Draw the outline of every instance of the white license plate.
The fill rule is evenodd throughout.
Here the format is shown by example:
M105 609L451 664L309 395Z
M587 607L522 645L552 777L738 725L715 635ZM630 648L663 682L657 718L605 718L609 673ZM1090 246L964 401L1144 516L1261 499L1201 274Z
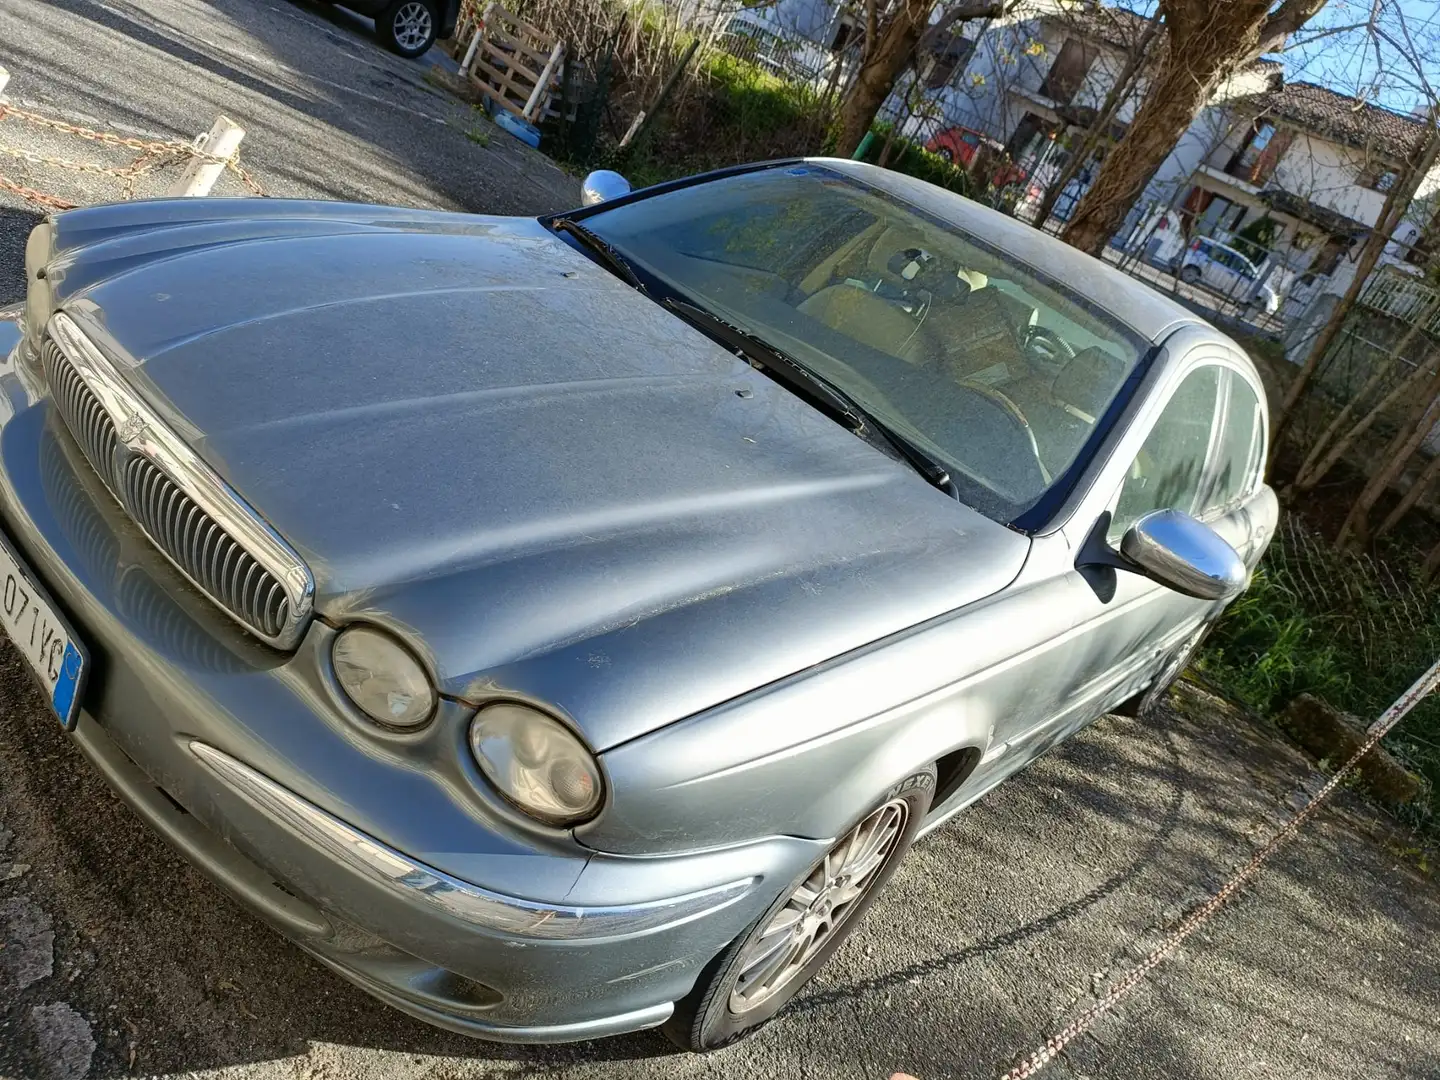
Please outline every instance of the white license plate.
M10 545L0 536L0 628L9 637L37 677L56 714L67 729L73 727L78 714L80 695L87 668L85 650L39 588Z

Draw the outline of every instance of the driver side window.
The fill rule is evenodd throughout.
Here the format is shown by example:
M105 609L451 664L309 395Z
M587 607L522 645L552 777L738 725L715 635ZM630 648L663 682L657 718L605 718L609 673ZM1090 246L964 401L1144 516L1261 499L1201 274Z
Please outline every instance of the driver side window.
M1209 364L1192 370L1172 394L1127 472L1106 538L1114 546L1133 524L1147 514L1160 509L1176 509L1196 514L1216 417L1221 368Z

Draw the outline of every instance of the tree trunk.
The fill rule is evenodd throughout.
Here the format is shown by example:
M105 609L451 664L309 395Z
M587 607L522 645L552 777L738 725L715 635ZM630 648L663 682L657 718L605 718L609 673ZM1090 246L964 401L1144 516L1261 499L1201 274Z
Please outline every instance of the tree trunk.
M1199 58L1187 58L1179 48L1181 43L1172 38L1166 57L1126 135L1105 160L1094 183L1081 200L1060 237L1069 244L1098 257L1120 227L1129 209L1137 203L1156 170L1163 163L1209 98L1219 75L1218 67L1207 79L1200 72Z
M1337 547L1360 550L1370 542L1368 524L1370 512L1394 479L1398 477L1435 422L1436 407L1440 405L1440 357L1432 353L1421 364L1425 368L1436 362L1437 368L1407 419L1379 459L1381 464L1367 483L1349 512L1336 540Z
M1166 54L1125 137L1107 158L1092 188L1083 199L1061 237L1071 245L1098 256L1121 225L1124 217L1223 79L1253 59L1277 47L1324 6L1325 0L1284 0L1271 12L1273 0L1159 0L1158 13L1165 20L1167 35Z
M846 157L852 155L867 132L911 57L928 23L934 0L904 0L888 21L877 30L878 39L867 43L857 74L841 106L836 155Z
M1427 378L1424 363L1403 378L1348 430L1344 427L1356 410L1404 352L1434 312L1440 297L1439 293L1429 302L1416 321L1407 331L1385 362L1377 367L1359 391L1353 395L1312 446L1296 475L1292 489L1293 493L1303 493L1313 489L1384 411Z
M1435 127L1438 112L1432 109L1428 123L1430 131L1421 147L1418 159L1410 161L1401 180L1392 187L1379 216L1362 250L1352 282L1314 341L1304 364L1287 389L1274 421L1270 450L1272 463L1292 418L1295 408L1344 323L1405 212L1409 207L1421 182L1440 156L1440 130Z
M1374 532L1374 538L1379 538L1394 528L1425 494L1440 473L1440 453L1427 464L1425 469L1391 512Z
M1141 37L1131 50L1120 73L1108 92L1096 119L1088 129L1064 168L1046 191L1034 221L1036 229L1043 229L1060 195L1100 145L1109 142L1109 132L1116 115L1133 88L1142 65L1162 24L1160 19L1152 19Z

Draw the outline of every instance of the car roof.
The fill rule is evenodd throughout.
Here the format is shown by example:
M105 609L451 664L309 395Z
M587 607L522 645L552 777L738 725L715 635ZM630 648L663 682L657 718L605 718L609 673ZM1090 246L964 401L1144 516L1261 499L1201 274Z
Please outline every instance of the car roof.
M1036 267L1086 298L1153 342L1158 342L1180 326L1186 324L1207 328L1220 340L1229 341L1222 333L1181 305L1142 282L1032 226L945 189L907 175L852 160L825 158L808 158L812 161L890 194L980 237L1022 262Z
M1251 259L1238 249L1222 242L1209 237L1200 237L1199 239L1203 244L1222 249L1237 256L1245 261L1254 265L1254 260Z

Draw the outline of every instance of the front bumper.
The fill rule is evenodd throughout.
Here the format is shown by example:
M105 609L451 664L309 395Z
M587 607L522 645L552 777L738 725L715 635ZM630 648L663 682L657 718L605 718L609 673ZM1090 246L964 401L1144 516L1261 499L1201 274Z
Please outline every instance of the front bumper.
M387 1002L432 1023L477 1036L523 1043L585 1039L661 1024L691 987L699 970L763 910L772 896L819 855L818 842L778 836L730 849L656 858L612 857L584 849L567 834L518 826L485 797L464 746L469 710L450 702L422 736L382 737L347 711L323 660L334 631L316 622L294 655L280 655L256 643L186 584L108 496L32 380L22 375L0 321L0 525L91 650L93 669L74 739L115 789L168 841L254 911L329 966Z

